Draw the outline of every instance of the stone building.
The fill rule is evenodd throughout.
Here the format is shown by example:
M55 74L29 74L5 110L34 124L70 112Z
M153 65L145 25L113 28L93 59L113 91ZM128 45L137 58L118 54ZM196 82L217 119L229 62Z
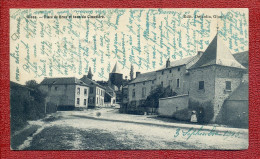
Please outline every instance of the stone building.
M143 100L148 96L152 89L159 85L166 87L170 87L173 91L177 93L177 96L173 98L163 98L159 104L158 113L163 116L172 116L176 111L187 108L190 100L195 100L200 103L210 102L212 105L212 110L214 113L213 122L215 121L224 102L236 88L238 88L244 79L248 78L248 74L247 70L248 64L248 54L245 52L232 55L221 39L218 34L217 34L204 52L198 52L197 55L172 62L168 59L165 67L153 72L146 73L138 75L128 86L128 105L137 107L141 105ZM186 105L178 105L180 99ZM171 108L173 104L175 106L169 115L169 111ZM170 99L170 102L166 101Z
M100 107L104 106L105 88L105 87L102 86L96 82L90 79L85 75L80 79L80 80L87 84L89 87L89 97L88 104L89 106L87 107L91 108Z
M39 88L41 91L47 94L46 101L46 103L52 103L57 105L59 109L65 109L84 108L88 108L88 100L89 88L87 84L80 80L74 77L69 77L67 78L46 78L40 83Z

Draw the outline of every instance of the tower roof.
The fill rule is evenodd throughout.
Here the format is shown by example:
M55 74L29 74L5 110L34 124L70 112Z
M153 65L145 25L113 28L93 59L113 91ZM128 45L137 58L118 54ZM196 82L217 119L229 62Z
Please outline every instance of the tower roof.
M234 57L221 39L217 33L216 35L200 58L191 68L191 69L205 66L214 65L218 65L231 67L245 69Z
M116 64L115 64L113 69L111 73L115 73L122 74L121 68L120 70L117 64L117 61Z

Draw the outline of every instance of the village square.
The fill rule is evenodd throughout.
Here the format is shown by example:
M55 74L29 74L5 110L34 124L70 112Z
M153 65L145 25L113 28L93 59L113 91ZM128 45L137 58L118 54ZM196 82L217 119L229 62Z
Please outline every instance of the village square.
M141 73L132 66L129 73L129 77L124 77L119 64L115 64L108 81L95 80L94 76L90 67L88 73L79 79L75 77L46 77L39 83L33 80L27 81L25 86L11 81L10 85L11 105L11 148L17 150L96 150L119 149L246 149L248 144L248 52L243 52L232 54L217 33L204 52L198 51L197 55L173 61L167 60L162 68L151 72Z

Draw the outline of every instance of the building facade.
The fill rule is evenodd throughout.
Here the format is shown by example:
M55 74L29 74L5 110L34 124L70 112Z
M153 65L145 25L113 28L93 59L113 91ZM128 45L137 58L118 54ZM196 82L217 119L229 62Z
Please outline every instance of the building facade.
M172 102L179 101L178 96L183 97L185 94L185 100L195 100L200 103L208 102L212 103L212 110L214 113L213 122L215 121L224 102L236 88L238 88L241 83L248 73L247 72L248 61L245 60L247 55L239 53L233 56L220 38L218 34L217 34L204 52L198 52L197 55L180 60L171 62L168 59L165 67L153 72L146 73L138 75L128 86L128 105L135 106L141 105L143 100L149 95L152 89L160 85L163 87L169 87L177 94L177 98L169 98ZM184 101L185 105L175 106L179 109L183 109L188 107L188 101ZM161 112L169 112L164 110L161 107ZM165 108L169 109L169 104ZM168 103L166 100L164 103ZM168 113L167 116L171 116ZM172 104L176 105L176 103Z
M84 108L88 108L88 100L89 88L87 84L78 79L73 77L68 77L70 78L45 78L40 84L39 89L43 92L47 94L46 101L46 103L51 103L55 104L61 109L65 109Z
M87 84L89 87L89 98L88 102L89 108L101 107L104 106L105 89L104 87L100 85L96 82L90 79L85 75L80 79L80 80Z

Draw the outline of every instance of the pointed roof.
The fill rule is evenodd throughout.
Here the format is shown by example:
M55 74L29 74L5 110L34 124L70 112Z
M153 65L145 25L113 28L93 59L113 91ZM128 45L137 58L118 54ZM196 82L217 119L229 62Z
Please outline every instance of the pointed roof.
M87 84L87 85L92 86L94 85L99 87L105 89L105 87L99 84L93 80L88 78L85 74L80 80Z
M206 50L202 55L200 59L191 67L191 69L201 67L212 65L218 65L231 67L245 69L234 57L221 39L217 33L216 35L212 41L209 45Z
M116 64L115 64L113 69L111 73L115 73L122 74L121 68L120 70L117 64L117 61Z

